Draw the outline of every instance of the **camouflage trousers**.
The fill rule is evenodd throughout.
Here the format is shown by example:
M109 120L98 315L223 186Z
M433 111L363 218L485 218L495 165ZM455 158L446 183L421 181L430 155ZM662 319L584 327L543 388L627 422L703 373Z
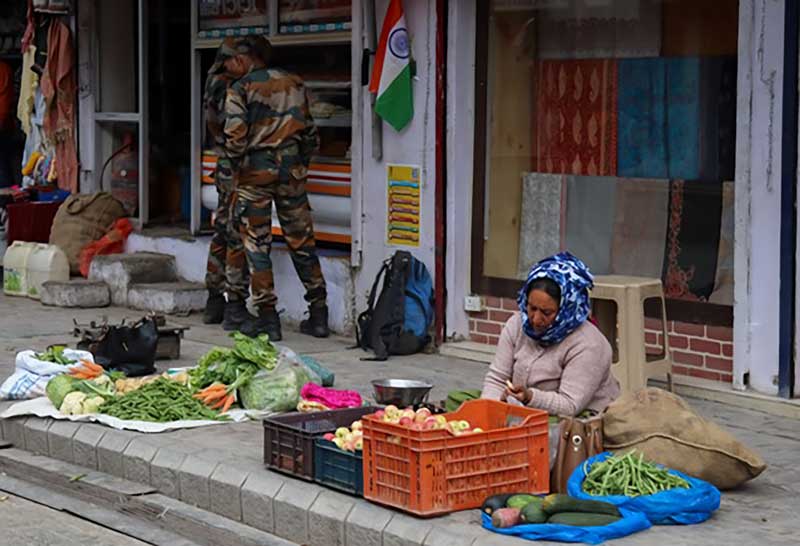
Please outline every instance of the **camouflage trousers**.
M244 253L241 249L239 254L229 253L229 249L241 248L241 240L238 232L233 227L230 221L233 193L233 181L229 163L224 160L219 160L215 176L215 183L218 195L218 203L213 224L214 234L210 244L206 276L206 286L210 293L215 294L227 293L231 301L241 299L240 294L247 294L249 283L249 272L247 268L242 266L245 262Z
M296 271L306 290L305 298L311 307L325 305L327 292L317 253L312 221L304 180L293 179L287 182L279 182L261 186L238 187L233 200L231 219L240 236L250 273L250 289L255 307L264 310L276 307L277 298L274 292L274 280L270 255L272 240L272 206L274 202L280 224ZM236 263L229 258L236 249L229 248L228 255L229 268Z

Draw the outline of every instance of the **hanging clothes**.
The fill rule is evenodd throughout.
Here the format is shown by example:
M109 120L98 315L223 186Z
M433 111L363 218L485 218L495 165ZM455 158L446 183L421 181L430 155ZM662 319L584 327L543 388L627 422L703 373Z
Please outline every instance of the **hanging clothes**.
M53 145L56 152L59 188L76 193L78 182L78 163L75 142L75 104L77 88L73 44L69 28L62 21L55 20L51 23L48 38L48 57L41 83L42 89L46 102L46 111L44 121L45 135Z
M24 166L28 165L32 156L36 152L41 154L45 152L43 144L43 126L46 107L45 99L40 86L35 89L34 104L30 119L30 130L26 138L22 164ZM23 172L23 185L27 187L33 184L33 177L28 173Z
M31 45L23 52L20 92L17 108L17 116L21 124L21 128L26 135L30 135L31 129L31 118L34 107L35 96L39 83L39 76L32 70L34 62L36 50L35 46Z

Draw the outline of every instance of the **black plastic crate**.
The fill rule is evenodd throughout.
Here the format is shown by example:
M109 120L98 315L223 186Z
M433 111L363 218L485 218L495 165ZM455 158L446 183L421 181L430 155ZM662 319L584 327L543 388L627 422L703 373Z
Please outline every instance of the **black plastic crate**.
M314 477L316 482L344 492L363 497L363 460L361 451L352 452L341 450L333 443L318 437L315 441L314 470Z
M263 421L264 433L264 462L267 467L310 481L314 481L314 439L328 433L333 433L338 427L348 427L355 421L368 414L374 413L381 408L371 406L309 413L290 413L268 418Z

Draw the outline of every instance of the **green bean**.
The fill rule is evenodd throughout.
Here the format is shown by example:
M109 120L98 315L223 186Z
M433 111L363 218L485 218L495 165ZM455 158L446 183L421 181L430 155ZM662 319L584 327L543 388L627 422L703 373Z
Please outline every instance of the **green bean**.
M676 488L690 488L689 484L683 479L644 459L644 455L631 450L623 455L618 455L610 457L604 461L593 464L591 468L584 466L584 471L588 471L583 484L584 491L592 495L599 496L619 495L632 496L648 495Z
M120 397L109 401L101 406L100 412L122 419L158 422L167 422L179 420L227 420L226 416L221 416L215 411L207 407L200 401L192 397L192 390L170 379L160 378Z

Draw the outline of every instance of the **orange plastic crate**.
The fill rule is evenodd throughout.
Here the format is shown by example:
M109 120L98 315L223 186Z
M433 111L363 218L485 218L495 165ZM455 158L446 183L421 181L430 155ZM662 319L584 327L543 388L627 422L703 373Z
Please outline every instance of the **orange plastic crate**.
M444 414L448 420L467 420L473 428L480 427L484 432L455 436L444 430L417 431L382 421L371 415L362 418L364 437L363 452L364 498L420 516L434 516L456 511L478 508L489 495L513 492L549 493L548 416L547 412L488 400L467 401L455 412Z

